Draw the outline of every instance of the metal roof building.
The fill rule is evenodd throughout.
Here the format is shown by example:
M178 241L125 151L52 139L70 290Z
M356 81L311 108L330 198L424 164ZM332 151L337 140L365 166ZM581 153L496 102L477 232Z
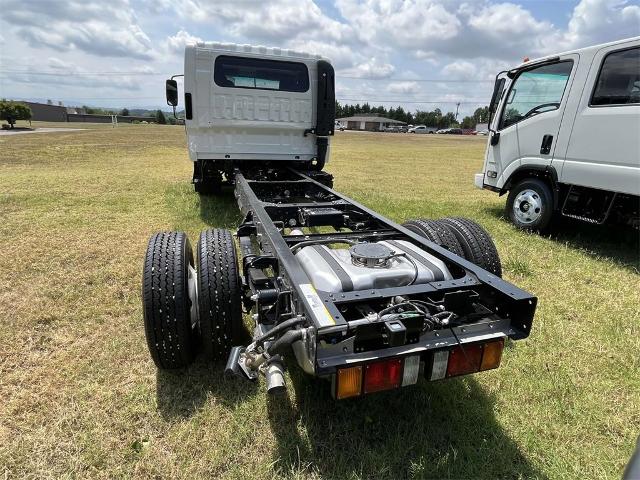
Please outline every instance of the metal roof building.
M400 121L380 116L373 114L368 115L359 115L348 117L338 118L337 120L349 130L382 131L384 127L392 125L404 125L407 123Z

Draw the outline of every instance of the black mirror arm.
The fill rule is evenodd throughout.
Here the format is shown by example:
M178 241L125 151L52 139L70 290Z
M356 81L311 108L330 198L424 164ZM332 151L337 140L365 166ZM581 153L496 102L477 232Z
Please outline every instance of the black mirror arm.
M176 106L174 105L172 105L173 115L176 120L178 119L176 112ZM177 74L172 76L171 75L171 80L173 80L178 77L184 77L184 74Z

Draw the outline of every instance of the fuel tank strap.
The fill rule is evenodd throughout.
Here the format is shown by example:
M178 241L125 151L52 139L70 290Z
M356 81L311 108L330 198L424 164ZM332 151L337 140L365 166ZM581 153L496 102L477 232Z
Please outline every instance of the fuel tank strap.
M443 280L445 277L445 272L443 272L441 268L436 265L410 248L406 247L400 243L394 240L387 240L386 242L415 259L416 260L431 271L434 276L434 280ZM436 272L440 272L441 278L436 278Z
M342 286L342 291L352 291L354 287L351 277L347 273L342 267L336 259L326 250L326 248L320 245L313 245L312 247L323 259L330 267L336 275L340 281Z

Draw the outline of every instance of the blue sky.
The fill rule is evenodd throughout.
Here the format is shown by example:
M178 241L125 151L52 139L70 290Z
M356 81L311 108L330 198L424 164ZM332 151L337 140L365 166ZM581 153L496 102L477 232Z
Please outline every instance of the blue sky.
M158 107L164 105L164 77L182 71L182 54L185 43L204 40L270 45L319 53L332 59L337 71L337 96L341 101L402 106L410 110L439 108L450 112L459 101L463 115L486 103L496 71L519 63L524 56L534 57L640 34L640 0L528 0L510 1L470 0L225 0L109 0L0 0L0 97L30 100L49 99L69 105L83 104L118 107Z

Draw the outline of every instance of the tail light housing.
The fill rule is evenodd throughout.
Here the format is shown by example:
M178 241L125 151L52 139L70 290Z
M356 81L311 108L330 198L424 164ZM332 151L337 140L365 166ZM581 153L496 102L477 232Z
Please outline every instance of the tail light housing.
M339 369L337 373L337 380L336 399L342 399L361 395L362 379L362 365L354 367Z
M387 390L399 387L402 379L402 359L392 359L379 362L372 363L365 365L364 382L364 393L371 393L384 390Z
M411 355L403 357L395 357L344 368L339 368L334 378L334 394L336 399L343 399L386 390L398 388L416 383L420 372L421 355ZM460 344L450 349L434 351L432 355L431 369L425 372L428 379L435 380L473 373L496 368L500 365L502 353L504 346L504 337L490 342L478 343Z
M338 369L335 378L335 388L334 393L336 399L342 399L380 391L393 389L417 383L420 370L420 355L413 355L404 357L396 357L352 367Z
M431 380L435 380L473 373L497 368L500 364L504 343L504 338L484 343L461 344L449 350L442 350L434 352L432 366L429 378Z

